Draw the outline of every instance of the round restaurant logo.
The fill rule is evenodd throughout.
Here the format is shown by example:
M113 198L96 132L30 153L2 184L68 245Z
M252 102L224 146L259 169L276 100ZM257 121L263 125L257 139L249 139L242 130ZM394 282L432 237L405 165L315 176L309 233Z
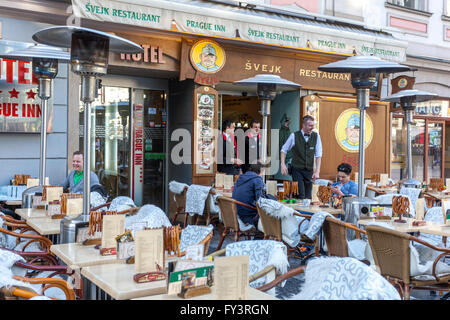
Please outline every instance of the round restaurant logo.
M408 83L407 79L403 78L401 78L398 82L398 87L401 88L405 88L408 84Z
M355 153L359 152L359 144L360 122L360 113L359 109L354 108L350 108L341 113L336 122L335 127L335 136L338 143L340 147L346 151L351 153ZM372 140L373 136L373 124L370 116L366 114L365 119L365 136L364 134L365 149L369 146Z
M221 70L225 64L226 60L225 52L221 46L217 43L213 41L209 40L200 40L193 45L190 52L190 59L193 67L197 70L204 73L212 74L217 72Z

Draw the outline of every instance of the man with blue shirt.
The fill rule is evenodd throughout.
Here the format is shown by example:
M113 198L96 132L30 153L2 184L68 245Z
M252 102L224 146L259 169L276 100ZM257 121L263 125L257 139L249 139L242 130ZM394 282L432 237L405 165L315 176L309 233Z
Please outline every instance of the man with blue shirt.
M288 170L285 163L286 155L289 150L292 150L292 159L291 163L292 167L292 180L298 182L299 195L299 199L312 199L312 188L313 180L318 179L320 174L320 170L322 153L322 145L319 133L313 131L314 127L314 118L308 115L302 118L302 129L291 134L286 142L282 147L280 156L281 160L281 172L284 176L288 174ZM314 160L315 162L315 172L314 169Z
M342 163L337 167L338 175L337 173L338 182L333 183L331 186L332 196L358 196L358 185L353 181L351 179L352 166L347 163Z

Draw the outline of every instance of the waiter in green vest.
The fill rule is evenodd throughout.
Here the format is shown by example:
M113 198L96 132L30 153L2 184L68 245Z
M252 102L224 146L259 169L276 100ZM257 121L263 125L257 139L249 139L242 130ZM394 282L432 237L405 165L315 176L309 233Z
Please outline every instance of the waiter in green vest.
M320 174L320 170L322 153L322 145L319 133L313 131L314 127L314 118L308 115L302 118L302 129L291 134L286 142L282 147L280 156L281 160L281 172L284 176L288 174L288 170L285 162L288 151L292 150L292 177L293 181L298 181L299 195L299 199L312 199L312 188L313 180L318 179ZM315 161L315 171L314 168L314 159Z

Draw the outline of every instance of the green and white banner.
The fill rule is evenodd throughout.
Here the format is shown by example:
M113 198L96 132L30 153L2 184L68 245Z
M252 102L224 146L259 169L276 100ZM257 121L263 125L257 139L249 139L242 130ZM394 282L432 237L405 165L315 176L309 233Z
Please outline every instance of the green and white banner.
M362 55L374 55L386 60L401 62L406 61L406 42L390 38L378 37L373 35L312 25L302 24L291 20L281 21L270 16L249 15L238 10L229 10L229 7L216 5L203 7L185 2L176 2L161 0L123 0L119 1L91 0L72 0L75 15L82 18L134 25L172 31L172 21L181 32L243 40L276 45L300 48L307 48L329 52L348 54L356 53Z
M170 30L171 28L172 16L172 11L150 7L146 5L140 5L123 2L98 0L72 0L73 10L74 14L79 17L95 20L112 22L124 24L136 25L142 27Z

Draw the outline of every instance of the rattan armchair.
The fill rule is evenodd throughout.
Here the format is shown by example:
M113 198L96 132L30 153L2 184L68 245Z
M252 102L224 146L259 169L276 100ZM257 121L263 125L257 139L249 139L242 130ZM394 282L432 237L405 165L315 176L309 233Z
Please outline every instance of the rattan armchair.
M288 245L283 241L282 236L282 224L281 219L271 216L263 209L257 204L257 209L260 219L262 227L264 231L264 239L270 239L280 241L286 244L288 251L289 255L295 258L308 259L314 252L315 256L319 256L319 247L318 236L313 240L310 239L302 235L300 231L301 229L301 225L306 221L311 219L311 215L303 214L294 211L294 215L300 217L305 218L298 224L298 232L301 236L301 240L297 246L293 248ZM300 247L304 245L314 246L314 250L304 257L302 257L302 253L300 251Z
M234 241L239 241L241 236L246 236L248 240L251 236L264 235L256 228L252 228L246 231L241 230L238 222L237 205L240 205L249 209L256 210L256 208L248 205L237 200L228 197L220 196L217 199L221 214L222 218L223 227L223 231L221 234L221 238L217 247L217 251L220 249L226 236L234 231Z
M374 225L367 225L366 230L373 257L380 274L387 278L397 289L404 299L409 300L411 290L416 289L446 291L450 291L450 273L441 277L436 274L436 267L437 263L442 257L450 254L450 249L440 248L433 245L409 234ZM432 272L434 279L428 280L420 280L415 277L411 276L411 257L410 242L414 241L434 250L442 253L434 260Z
M363 230L350 223L344 222L340 220L327 216L322 226L322 228L328 251L328 256L348 257L348 244L346 234L348 229L356 231L356 238L359 239L361 238L361 234L366 234L366 231ZM368 264L368 261L363 261Z

